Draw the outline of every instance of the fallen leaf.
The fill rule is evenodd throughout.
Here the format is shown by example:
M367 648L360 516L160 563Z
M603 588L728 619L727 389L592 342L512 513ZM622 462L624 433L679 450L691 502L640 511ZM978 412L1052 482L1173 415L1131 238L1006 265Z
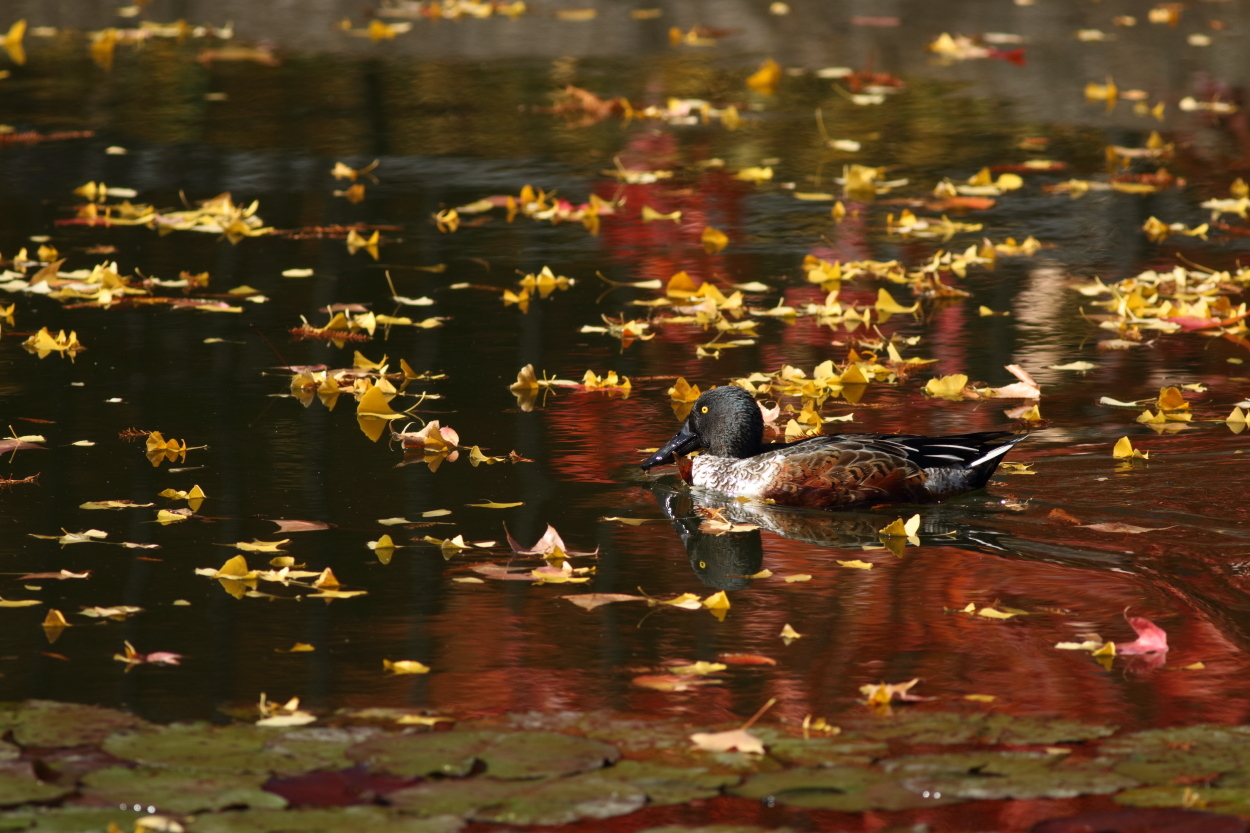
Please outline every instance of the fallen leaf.
M737 729L713 733L694 733L688 737L695 746L705 751L720 752L737 751L742 753L763 755L765 751L763 744L760 739L744 729Z
M590 593L588 594L575 594L562 596L567 600L589 611L606 604L629 601L649 601L646 596L612 593Z
M1173 528L1172 527L1156 528L1146 528L1124 523L1112 522L1095 524L1081 525L1082 528L1092 529L1098 531L1112 533L1139 534L1152 531L1156 531Z
M895 699L902 701L916 701L926 699L907 693L920 681L918 677L907 682L895 684L888 684L882 683L865 685L861 686L859 690L865 697L867 703L871 705L886 705Z
M1130 643L1117 643L1115 647L1118 653L1124 655L1132 655L1152 653L1166 653L1168 649L1168 642L1166 633L1149 620L1141 617L1126 617L1128 622L1137 634L1137 639Z
M394 661L383 659L384 671L388 671L398 675L411 674L422 674L429 673L430 667L423 664L417 661L406 660Z

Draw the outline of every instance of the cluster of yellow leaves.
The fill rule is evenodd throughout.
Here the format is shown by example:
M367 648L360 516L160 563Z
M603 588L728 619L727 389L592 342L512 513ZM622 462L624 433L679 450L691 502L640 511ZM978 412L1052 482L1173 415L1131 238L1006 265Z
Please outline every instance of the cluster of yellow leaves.
M892 234L905 237L926 238L939 238L946 242L957 233L980 231L984 225L980 223L968 223L953 221L944 215L938 220L919 218L910 210L904 210L897 219L891 213L887 217L887 230Z
M282 704L267 700L266 694L262 692L258 704L258 712L260 716L256 725L275 728L305 725L315 721L316 717L311 713L300 709L300 699L295 697Z
M353 368L333 370L313 370L306 367L290 379L290 394L307 407L318 398L328 409L333 410L340 394L351 394L361 401L373 387L379 390L370 403L381 419L395 419L400 413L388 407L382 408L376 400L379 395L384 405L415 381L430 381L443 378L442 374L416 373L404 359L400 360L401 373L389 373L385 354L380 362L372 362L356 350ZM421 401L440 398L439 394L421 393ZM367 406L363 415L374 413Z
M1192 420L1189 403L1185 400L1180 390L1175 386L1161 388L1156 403L1157 413L1148 408L1137 417L1136 422L1147 425L1159 433L1171 430L1178 430Z
M115 206L106 206L94 201L79 207L77 217L94 225L143 225L157 230L163 234L177 230L183 230L224 235L232 244L244 238L267 235L273 232L272 227L266 227L257 213L259 202L255 201L246 206L235 206L229 193L223 193L215 197L202 201L193 209L161 211L150 205L132 204L127 201ZM93 199L101 192L102 185L89 183L76 192Z
M150 305L166 305L215 312L242 312L242 308L219 299L186 297L186 291L207 286L209 279L208 272L194 275L184 271L178 279L140 278L120 275L116 262L105 262L90 269L59 271L64 259L55 259L58 253L52 247L41 246L38 261L29 260L25 248L16 255L13 262L16 271L5 271L0 277L0 290L45 296L69 304L107 308L119 303ZM251 287L241 286L229 290L230 295L256 303L265 302L266 298ZM156 296L151 293L154 288L184 290L181 297ZM32 265L42 265L35 273L26 278L26 270Z
M588 390L606 390L623 392L627 397L631 389L631 384L628 377L619 377L615 371L608 371L602 378L590 370L586 370L582 380L582 385Z
M842 176L834 180L842 186L845 198L863 201L870 201L878 195L887 193L893 189L907 184L908 179L890 180L883 179L887 170L883 167L874 167L857 164L844 165Z
M161 23L153 21L141 21L137 27L126 29L111 28L89 33L89 54L96 64L107 71L112 69L116 45L120 44L141 45L152 38L174 39L181 43L193 38L197 39L211 37L226 41L233 37L233 27L231 23L223 27L203 26L191 26L183 18L171 23ZM22 19L13 24L7 33L0 37L0 43L14 64L23 65L27 62L23 40L27 27L26 21ZM42 36L57 35L58 29L44 25L37 30ZM127 7L123 7L117 11L122 16ZM138 6L129 7L137 10Z
M883 356L868 351L860 352L850 349L846 361L839 365L829 359L816 366L810 375L802 369L787 365L770 374L756 372L746 377L734 379L733 383L747 390L757 397L800 397L804 408L797 420L817 426L820 421L846 421L847 417L835 417L822 420L807 412L819 409L827 399L842 397L851 403L857 403L870 383L895 384L915 367L930 361L921 359L904 359L893 342L885 342Z
M1229 287L1242 288L1250 284L1250 269L1246 268L1233 272L1196 268L1187 269L1179 265L1170 271L1160 272L1149 270L1108 285L1097 279L1091 283L1073 286L1074 290L1089 298L1098 299L1092 304L1105 310L1104 314L1086 316L1103 328L1115 332L1113 343L1103 342L1100 347L1110 349L1140 343L1145 331L1174 332L1184 330L1198 330L1209 336L1223 335L1238 341L1246 331L1245 319L1247 312L1245 302L1234 307L1226 291Z
M1210 224L1204 223L1196 227L1191 228L1182 223L1175 223L1167 224L1152 216L1143 225L1143 230L1152 242L1161 242L1171 235L1177 235L1200 238L1206 240Z
M459 216L485 213L497 208L506 208L506 220L510 223L519 215L538 221L550 222L556 224L563 222L581 222L592 235L598 235L601 216L615 213L620 204L616 202L605 200L592 193L585 204L575 205L565 199L557 198L554 191L548 192L526 184L516 196L487 197L474 202L441 212L435 218L442 232L454 232L459 225Z
M219 568L196 568L194 573L218 580L225 591L235 597L273 598L268 594L255 590L260 581L275 583L285 587L292 587L317 591L306 594L308 598L320 598L329 601L365 595L367 591L359 590L341 590L342 586L330 568L319 571L301 570L290 556L279 556L270 561L274 569L264 570L249 569L245 556L238 554L229 559ZM234 548L250 552L279 553L289 539L278 541L237 542ZM311 583L304 580L314 579Z
M56 336L51 335L47 328L43 327L35 334L29 337L22 345L27 351L36 354L41 359L56 351L72 359L79 352L85 349L78 340L76 333L72 331L68 336L62 329Z
M522 313L528 313L530 299L535 295L541 298L547 298L557 290L565 291L576 282L572 279L564 276L556 276L549 267L545 266L536 274L526 274L519 281L520 290L515 292L509 289L504 289L502 297L505 306L516 304Z
M507 3L502 0L409 0L401 4L383 5L372 12L381 17L395 18L399 17L434 20L483 19L498 15L514 19L527 11L527 4L521 0L511 0Z
M532 364L527 364L518 373L516 382L509 386L509 390L516 396L520 409L527 412L533 409L539 389L549 391L556 387L576 387L578 383L568 380L548 378L545 373L541 379L537 376Z

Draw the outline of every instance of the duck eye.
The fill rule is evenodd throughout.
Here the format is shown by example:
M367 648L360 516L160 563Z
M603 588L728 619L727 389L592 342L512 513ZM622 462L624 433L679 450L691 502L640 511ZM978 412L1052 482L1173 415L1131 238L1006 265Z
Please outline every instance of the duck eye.
M702 411L700 412L705 414L708 413L710 407L706 406L702 406L700 410Z

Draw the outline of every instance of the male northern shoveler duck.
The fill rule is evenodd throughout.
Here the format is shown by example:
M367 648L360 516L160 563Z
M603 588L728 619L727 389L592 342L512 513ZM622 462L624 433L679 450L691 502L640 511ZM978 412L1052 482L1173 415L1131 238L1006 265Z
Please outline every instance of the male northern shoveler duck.
M641 464L644 471L698 449L705 449L688 467L680 466L683 476L691 485L741 497L769 500L782 505L818 508L834 508L890 502L931 502L984 487L1007 451L1027 435L1004 431L979 432L938 437L911 435L849 434L819 436L784 444L763 442L764 420L752 395L740 387L724 386L704 392L695 403L685 424L664 446Z

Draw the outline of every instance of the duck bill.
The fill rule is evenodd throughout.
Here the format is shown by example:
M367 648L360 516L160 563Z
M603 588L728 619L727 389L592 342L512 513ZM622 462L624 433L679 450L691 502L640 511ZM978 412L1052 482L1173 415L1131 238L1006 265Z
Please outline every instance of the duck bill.
M704 446L696 433L690 430L688 424L683 424L682 428L662 447L653 455L649 457L641 463L641 468L645 471L655 466L673 463L675 455L685 455Z

